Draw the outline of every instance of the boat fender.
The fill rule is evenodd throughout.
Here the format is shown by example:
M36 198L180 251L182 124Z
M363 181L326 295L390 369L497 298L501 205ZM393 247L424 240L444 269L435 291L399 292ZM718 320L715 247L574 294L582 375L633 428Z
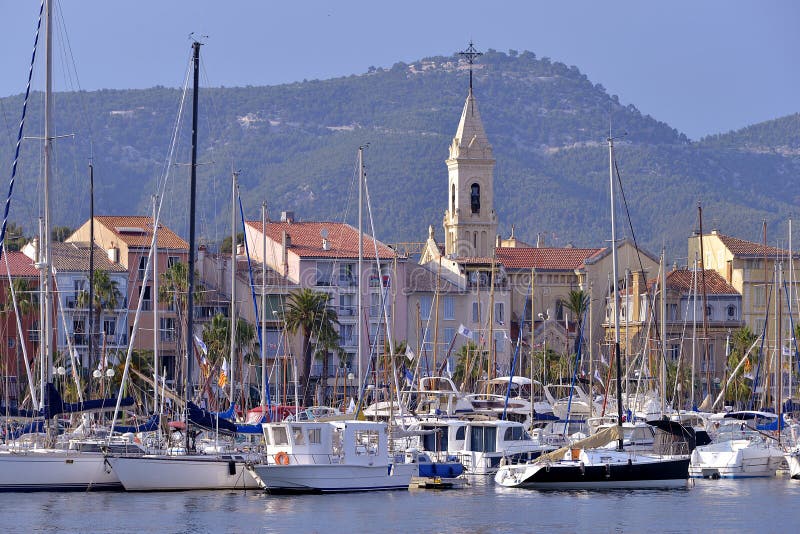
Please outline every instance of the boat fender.
M585 465L583 461L581 461L580 464L580 471L581 475L585 475Z
M610 464L605 464L605 476L606 478L610 478L611 474L611 468Z
M236 465L235 461L229 461L228 464L228 474L232 476L237 474L236 473Z
M290 463L290 459L289 455L285 452L281 451L281 452L276 453L274 457L275 463L279 465L287 465Z

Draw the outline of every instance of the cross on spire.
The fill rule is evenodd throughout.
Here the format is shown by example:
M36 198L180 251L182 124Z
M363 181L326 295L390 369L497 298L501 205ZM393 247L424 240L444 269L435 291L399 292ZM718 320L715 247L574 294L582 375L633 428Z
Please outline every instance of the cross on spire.
M469 65L469 85L470 93L472 90L473 82L473 69L472 67L476 58L484 54L478 51L475 48L472 41L470 40L468 48L464 51L459 52L458 54L465 58Z

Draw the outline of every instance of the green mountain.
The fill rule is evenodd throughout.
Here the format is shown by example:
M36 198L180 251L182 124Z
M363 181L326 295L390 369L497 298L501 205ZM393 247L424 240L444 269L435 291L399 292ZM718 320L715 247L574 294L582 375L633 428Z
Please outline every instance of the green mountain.
M760 241L762 220L767 219L771 244L786 237L785 222L796 206L793 179L800 169L800 119L795 115L693 143L673 128L622 103L575 68L527 53L489 51L475 65L475 94L496 159L495 200L501 232L534 243L539 233L549 245L599 246L610 238L607 140L610 121L617 140L616 155L633 230L641 245L656 253L664 244L674 262L685 263L686 239L697 226L697 202L704 205L704 228ZM430 223L439 235L447 199L445 161L467 92L468 69L455 57L435 57L352 76L269 87L211 88L200 91L198 230L207 240L217 242L230 233L230 175L237 170L246 216L257 220L261 203L266 199L273 219L283 210L292 210L298 218L355 222L356 204L354 187L357 148L365 143L369 192L376 236L386 242L424 240ZM157 179L163 175L173 133L177 141L162 210L167 224L186 234L191 92L159 87L146 90L59 93L56 99L56 121L58 138L53 224L75 226L88 217L88 158L94 165L97 213L148 214ZM32 234L41 208L41 141L25 140L10 218ZM8 139L0 149L4 161L11 163L22 96L0 99ZM33 95L25 136L42 136L42 97ZM620 234L630 236L627 220L620 210Z

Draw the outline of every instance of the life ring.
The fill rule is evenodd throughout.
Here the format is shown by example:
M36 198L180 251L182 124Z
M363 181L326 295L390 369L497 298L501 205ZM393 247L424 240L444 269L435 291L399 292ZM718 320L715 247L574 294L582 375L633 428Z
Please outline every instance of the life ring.
M285 452L284 453L283 451L276 454L275 453L274 459L277 465L287 465L290 463L290 459L289 455Z

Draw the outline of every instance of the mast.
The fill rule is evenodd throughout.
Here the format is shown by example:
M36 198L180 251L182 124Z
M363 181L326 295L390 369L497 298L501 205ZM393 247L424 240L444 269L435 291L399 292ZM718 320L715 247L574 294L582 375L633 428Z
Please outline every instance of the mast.
M712 391L711 374L711 365L713 356L709 352L708 320L707 305L707 292L705 278L704 255L704 242L702 220L702 206L698 203L699 224L700 236L699 234L700 244L700 262L701 274L702 296L702 307L703 327L704 351L706 366L706 386L707 390L706 395L710 400ZM705 397L702 403L705 404Z
M230 276L231 290L230 325L230 369L229 373L231 406L236 404L235 393L236 346L237 331L236 296L237 245L236 226L236 216L237 208L236 204L237 182L238 172L232 172L231 234L231 278Z
M193 41L193 107L192 130L191 165L190 190L189 237L188 275L187 294L187 317L186 354L187 361L186 366L184 399L186 403L186 416L185 448L188 453L190 447L190 442L188 428L188 403L192 398L192 368L193 346L194 308L193 297L195 281L195 233L196 229L195 220L196 205L197 153L198 112L199 64L200 47L201 43Z
M53 141L52 119L53 115L52 72L53 38L52 0L45 0L46 6L46 75L45 108L44 155L44 214L41 232L41 256L43 283L41 290L42 301L41 344L42 363L41 376L41 400L45 402L46 384L53 382L52 323L52 277L51 254L51 201L50 196Z
M153 242L155 249L152 256L153 288L153 292L152 296L154 304L153 309L153 329L154 333L153 342L154 352L153 357L154 373L154 410L158 412L158 388L159 378L158 374L159 360L160 326L158 308L158 265L157 261L158 255L157 238L158 228L156 223L157 215L158 195L152 195L153 209Z
M535 314L534 301L535 279L536 272L534 266L531 269L531 275L530 294L531 304L530 308L531 312L531 331L530 354L530 377L531 381L530 390L530 405L531 407L530 418L532 422L535 416L534 397L533 391L534 383L534 358L535 336ZM524 323L524 316L523 318L523 325Z
M661 347L662 351L661 358L660 386L661 392L660 399L662 416L665 412L666 385L667 375L666 365L667 351L666 312L667 308L666 275L665 247L662 247L661 260L661 279L660 283L661 287L660 313L661 317Z
M620 344L619 305L618 268L618 260L615 223L615 213L613 163L614 158L613 151L613 138L609 136L608 140L609 156L610 203L611 205L611 235L612 257L613 287L614 345L616 364L617 396L618 427L622 426L623 411L621 382L622 378L621 367ZM618 449L623 450L623 443L622 432L618 441Z
M266 334L265 329L266 317L266 217L267 205L265 200L262 204L262 272L261 297L261 306L262 316L260 341L261 339L261 397L262 419L264 416L264 412L266 405L266 384L267 380L266 363Z
M363 235L362 220L363 190L364 170L363 153L365 146L360 146L358 150L359 168L358 199L358 277L357 322L357 355L359 383L358 387L359 393L364 382L362 355L363 337L363 274Z
M89 253L89 288L88 311L88 330L89 334L88 343L88 363L91 369L93 364L93 355L95 328L94 321L94 262L93 245L94 247L94 193L93 164L89 163L90 192L90 230Z

